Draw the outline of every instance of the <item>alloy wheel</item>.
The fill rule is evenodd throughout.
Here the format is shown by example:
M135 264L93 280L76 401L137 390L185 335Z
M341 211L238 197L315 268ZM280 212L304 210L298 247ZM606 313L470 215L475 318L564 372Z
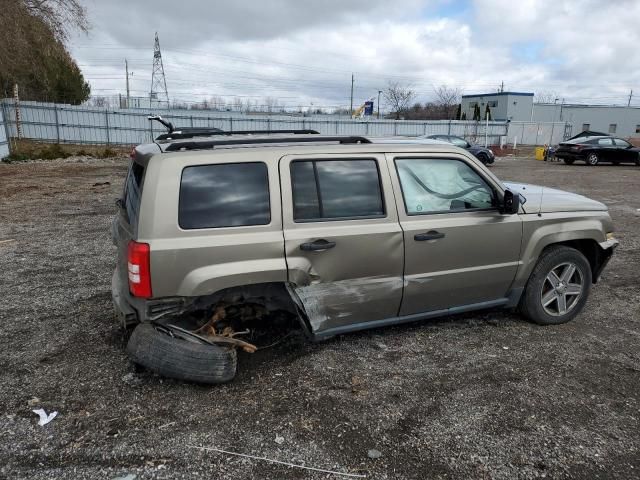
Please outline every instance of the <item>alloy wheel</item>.
M584 282L583 276L579 267L570 261L556 266L547 275L543 283L541 293L541 303L544 310L547 314L554 316L561 316L566 314L572 310L578 303L582 295Z

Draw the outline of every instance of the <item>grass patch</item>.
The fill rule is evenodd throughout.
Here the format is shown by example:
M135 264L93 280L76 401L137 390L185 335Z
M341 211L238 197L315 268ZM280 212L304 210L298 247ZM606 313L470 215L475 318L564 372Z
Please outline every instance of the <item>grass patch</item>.
M23 139L11 139L10 144L12 148L9 156L3 160L8 163L35 160L50 160L75 156L84 156L96 158L106 158L122 156L127 156L132 147L122 147L99 145L89 145L46 143Z

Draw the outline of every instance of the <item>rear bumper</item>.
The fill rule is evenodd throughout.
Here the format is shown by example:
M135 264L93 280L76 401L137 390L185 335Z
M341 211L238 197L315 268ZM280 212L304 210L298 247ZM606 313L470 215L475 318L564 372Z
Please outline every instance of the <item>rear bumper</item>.
M141 316L138 311L130 302L130 296L127 291L124 291L117 267L114 271L112 278L112 299L116 315L120 323L126 328L135 325L141 321Z
M583 160L584 160L585 156L579 153L564 150L562 151L556 151L554 154L555 157L562 159Z

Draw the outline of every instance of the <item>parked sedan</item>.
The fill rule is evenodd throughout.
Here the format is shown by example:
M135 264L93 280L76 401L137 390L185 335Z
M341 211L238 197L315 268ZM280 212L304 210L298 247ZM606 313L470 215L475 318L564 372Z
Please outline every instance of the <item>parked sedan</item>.
M495 159L495 155L491 149L478 145L469 143L463 138L450 135L431 135L424 138L444 141L446 142L467 150L480 160L485 165L494 163Z
M608 136L591 136L587 137L579 137L561 143L555 151L555 157L563 159L565 163L571 165L577 160L583 161L588 165L594 166L604 162L616 164L625 163L633 163L640 166L640 148L635 147L625 140L619 138Z

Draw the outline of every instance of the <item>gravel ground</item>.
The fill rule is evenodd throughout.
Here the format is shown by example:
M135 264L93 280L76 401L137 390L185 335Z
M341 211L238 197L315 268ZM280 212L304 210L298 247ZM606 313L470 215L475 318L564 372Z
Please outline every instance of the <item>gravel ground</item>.
M203 450L197 447L213 447L379 479L472 478L637 478L640 474L640 293L640 168L604 166L594 168L537 162L528 158L499 159L493 170L500 178L553 186L584 194L609 204L622 243L583 312L574 322L558 327L535 327L511 312L491 311L350 335L311 345L298 334L277 346L252 355L241 354L238 378L224 386L207 387L166 380L132 367L124 352L124 341L112 310L109 287L115 251L110 241L109 224L126 169L126 159L103 160L69 159L63 161L0 165L0 266L2 272L0 316L0 477L15 478L211 478L239 479L270 478L347 478ZM34 407L60 412L46 427L38 426ZM381 452L380 458L368 458L371 448Z

